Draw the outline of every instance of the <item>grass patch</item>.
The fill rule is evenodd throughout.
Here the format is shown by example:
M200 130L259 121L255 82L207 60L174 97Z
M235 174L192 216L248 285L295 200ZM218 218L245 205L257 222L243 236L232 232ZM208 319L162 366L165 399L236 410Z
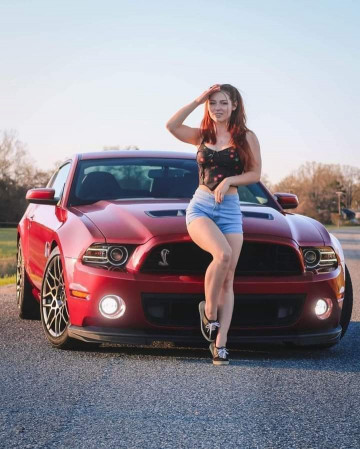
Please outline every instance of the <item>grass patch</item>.
M15 256L10 258L4 259L0 259L0 278L12 275L16 273L16 258Z
M17 248L17 228L0 228L0 260L5 258L14 257L16 256Z
M15 274L11 276L7 276L0 278L0 286L3 286L13 284L16 282L16 276Z
M17 228L0 228L0 285L6 285L15 282L14 277L16 270L16 264L17 242Z

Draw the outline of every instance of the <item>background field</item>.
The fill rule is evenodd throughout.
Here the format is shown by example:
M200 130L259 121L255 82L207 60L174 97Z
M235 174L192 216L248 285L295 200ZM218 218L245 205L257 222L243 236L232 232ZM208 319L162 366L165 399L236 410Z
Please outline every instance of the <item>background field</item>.
M16 254L17 250L16 237L17 228L0 228L0 285L4 285L15 282L16 264Z

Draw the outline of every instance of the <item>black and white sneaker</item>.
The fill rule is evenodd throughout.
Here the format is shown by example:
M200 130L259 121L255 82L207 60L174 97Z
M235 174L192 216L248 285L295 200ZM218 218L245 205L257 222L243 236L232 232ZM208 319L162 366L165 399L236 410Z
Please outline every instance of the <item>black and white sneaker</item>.
M210 342L215 340L217 335L218 329L220 327L220 323L218 321L214 320L208 320L205 314L205 301L203 301L199 303L199 305L200 321L201 331L205 339Z
M209 348L213 357L213 364L216 365L229 365L229 351L225 348L227 347L219 347L221 348L216 347L215 342L212 342L209 346Z

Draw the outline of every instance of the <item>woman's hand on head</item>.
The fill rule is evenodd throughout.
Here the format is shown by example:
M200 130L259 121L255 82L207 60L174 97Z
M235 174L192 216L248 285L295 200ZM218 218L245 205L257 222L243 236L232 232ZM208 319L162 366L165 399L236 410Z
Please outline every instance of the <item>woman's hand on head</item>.
M198 97L195 100L199 105L205 103L205 102L209 97L211 94L220 90L220 84L215 84L205 91Z

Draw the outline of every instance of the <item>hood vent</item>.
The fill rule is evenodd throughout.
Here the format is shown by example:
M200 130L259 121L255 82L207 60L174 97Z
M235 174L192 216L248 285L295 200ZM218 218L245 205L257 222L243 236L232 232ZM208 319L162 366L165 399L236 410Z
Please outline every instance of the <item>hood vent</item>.
M174 209L170 210L163 210L149 211L145 211L145 212L148 216L156 218L157 217L168 217L181 216L185 216L186 214L186 210L184 209Z
M267 213L257 212L243 211L242 214L246 217L257 218L270 220L274 220L274 216L271 214Z

